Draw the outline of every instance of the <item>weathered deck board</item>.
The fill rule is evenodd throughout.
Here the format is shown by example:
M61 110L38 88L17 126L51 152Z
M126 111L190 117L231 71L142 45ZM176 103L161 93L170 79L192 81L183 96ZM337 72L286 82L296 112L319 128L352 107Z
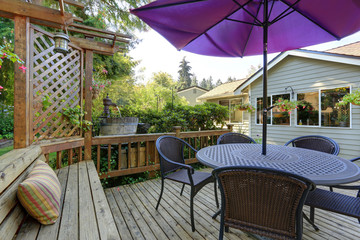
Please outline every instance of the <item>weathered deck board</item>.
M189 208L189 187L185 187L183 196L180 196L181 184L166 180L164 194L157 212L155 208L159 194L161 184L160 179L156 179L140 183L112 188L105 190L106 195L122 239L217 239L219 231L219 217L214 220L211 217L216 210L216 206L213 191L213 185L209 184L202 189L196 196L194 200L195 222L196 232L191 231ZM360 225L356 219L316 209L315 222L320 229L317 233L304 219L303 240L310 240L335 239L344 240L342 239L353 240L360 239ZM225 234L225 239L232 239L251 240L255 238L249 234L230 228L230 232ZM309 215L309 208L305 206L303 211Z

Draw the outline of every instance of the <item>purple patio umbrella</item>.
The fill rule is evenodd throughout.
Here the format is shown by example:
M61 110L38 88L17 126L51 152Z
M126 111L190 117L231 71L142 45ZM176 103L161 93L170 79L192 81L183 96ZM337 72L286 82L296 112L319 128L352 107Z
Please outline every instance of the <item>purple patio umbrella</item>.
M131 11L164 37L179 50L183 50L204 55L223 57L239 57L263 54L263 115L262 154L266 154L267 113L270 109L267 105L267 54L289 50L340 39L360 30L360 0L159 0Z

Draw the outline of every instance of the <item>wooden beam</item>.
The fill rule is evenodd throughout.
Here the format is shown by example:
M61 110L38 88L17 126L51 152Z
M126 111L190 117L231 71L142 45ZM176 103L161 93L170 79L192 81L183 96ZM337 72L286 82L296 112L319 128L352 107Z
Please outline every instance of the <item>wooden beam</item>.
M59 0L59 4L61 15L64 16L65 12L64 8L64 4L63 0Z
M125 50L125 48L117 46L113 47L111 46L113 45L109 44L98 42L92 40L79 38L70 36L70 41L74 44L83 49L92 50L101 53L106 53L111 55L117 52L121 49L121 50Z
M86 112L84 119L88 121L92 121L92 93L90 89L92 84L93 61L93 51L89 50L86 50L85 55L86 53L85 68L85 85L84 90L85 88L85 107L84 111ZM91 126L89 130L85 132L84 137L84 160L92 160L91 157L92 135L92 129Z
M26 62L27 69L25 73L19 68L21 65L15 62L14 75L14 143L14 149L22 148L26 147L30 145L30 111L29 107L30 105L30 100L29 96L30 92L29 76L30 78L29 69L29 47L29 36L30 32L29 29L30 25L29 18L25 17L15 16L14 23L15 21L15 43L14 52L22 59Z
M105 39L114 40L114 36L112 35L105 34L93 32L83 30L71 27L68 27L68 31L78 33L84 34L85 36L96 37L102 38ZM116 41L128 44L131 41L121 38L117 39L116 40ZM113 32L112 34L114 34Z
M71 5L78 8L82 9L84 8L84 4L76 1L70 0L63 0L63 2L69 5Z
M96 32L103 33L107 34L114 35L114 32L102 29L99 29L92 27L80 24L72 23L71 26L72 26L83 29L88 30L94 31ZM115 33L118 37L131 39L131 36L129 35L119 33Z
M62 16L60 11L46 7L41 6L34 4L18 0L0 0L0 11L13 14L14 16L17 15L46 21L54 23L63 24L65 23L70 24L73 22L73 17L71 13L64 12L64 16Z

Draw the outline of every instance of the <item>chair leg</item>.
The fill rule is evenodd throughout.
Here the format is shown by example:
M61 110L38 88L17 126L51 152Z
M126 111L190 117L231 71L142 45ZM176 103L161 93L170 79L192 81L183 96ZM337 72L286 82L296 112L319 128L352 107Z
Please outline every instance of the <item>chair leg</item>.
M185 184L183 184L180 194L181 197L185 186Z
M216 204L217 208L219 208L219 203L217 193L217 182L215 179L214 184L214 192Z
M315 224L313 220L309 219L305 213L303 213L303 216L307 222L311 225L312 225L313 228L317 231L319 231L319 229Z
M224 216L223 212L221 212L220 227L219 236L219 240L223 240L224 230Z
M161 181L161 190L159 198L156 206L156 211L158 209L162 196L164 188L164 178L162 178Z
M193 201L195 194L194 188L192 187L191 186L190 202L190 208L191 222L192 230L194 233L195 229L194 216L193 205Z

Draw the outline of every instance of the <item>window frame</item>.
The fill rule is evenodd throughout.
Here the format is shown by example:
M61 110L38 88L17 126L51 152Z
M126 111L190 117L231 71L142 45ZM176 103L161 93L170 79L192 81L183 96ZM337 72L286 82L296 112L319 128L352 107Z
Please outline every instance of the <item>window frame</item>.
M241 103L245 102L244 101L244 97L234 97L236 98L220 99L218 100L218 104L220 105L220 101L228 101L228 110L229 112L227 120L229 124L243 124L244 122L244 115L242 110L241 112L241 120L240 118L239 122L232 122L231 119L231 101L234 100L240 100ZM220 106L225 106L226 105L222 105Z
M352 104L350 104L349 117L350 117L349 122L349 127L342 127L322 126L321 123L321 91L325 90L329 90L339 88L349 88L349 93L352 93L353 89L352 85L347 85L349 86L328 87L321 88L317 90L318 93L319 102L318 124L317 126L307 125L298 125L297 120L297 115L298 113L296 109L295 114L295 127L315 128L334 129L352 129ZM314 91L299 92L299 94L309 93L314 92L316 92L316 90ZM298 93L296 93L295 95L296 97L296 101L298 98Z
M270 123L266 124L269 126L292 126L292 118L290 114L289 118L290 117L289 123L291 124L287 125L274 125L273 122L273 110L272 108L270 112L268 112L268 117L270 117ZM257 113L258 108L257 107L257 102L259 98L262 98L262 96L260 97L256 97L255 100L256 104L255 109L255 125L262 126L260 125L264 125L261 123L257 123L258 118L256 113ZM291 100L291 94L289 93L275 93L277 94L272 94L269 96L267 97L270 97L270 105L273 101L273 96L289 94Z

